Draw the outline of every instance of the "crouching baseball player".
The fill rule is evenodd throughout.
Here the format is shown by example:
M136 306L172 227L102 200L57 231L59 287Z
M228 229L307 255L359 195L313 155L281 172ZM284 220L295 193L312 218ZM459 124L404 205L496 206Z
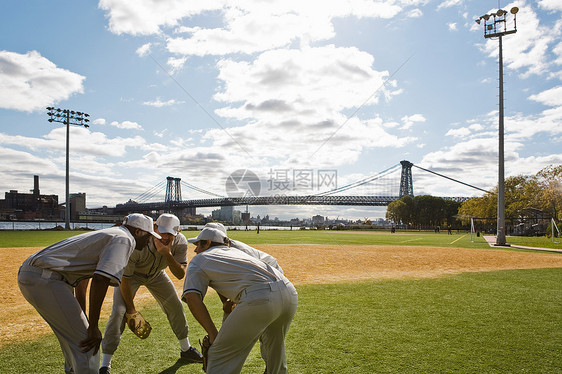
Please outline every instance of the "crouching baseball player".
M196 255L191 261L187 269L182 298L187 304L194 317L208 333L208 350L204 348L204 369L211 374L240 373L246 359L257 340L261 337L261 347L266 359L267 373L287 373L287 367L284 341L297 308L298 298L295 288L281 272L262 261L241 251L224 245L227 239L223 232L212 228L204 228L197 237L187 240L196 245L195 251ZM233 301L236 306L224 321L219 332L211 318L203 300L209 286L220 294Z
M18 284L24 297L39 313L51 327L58 339L65 358L65 372L76 374L98 374L99 358L99 347L102 337L98 324L102 304L109 285L118 286L129 257L135 248L141 248L145 246L151 234L160 240L160 235L154 232L153 219L142 214L131 214L125 218L122 226L109 228L78 235L58 242L32 255L24 261L18 272ZM86 316L74 294L74 287L86 278L92 278L89 299L89 316Z
M173 214L161 214L155 222L155 231L162 236L162 241L150 240L142 249L134 251L125 270L121 286L114 289L113 308L105 332L102 344L103 357L99 373L103 374L110 373L111 360L119 344L126 322L130 326L137 323L129 319L136 317L143 328L140 331L133 326L132 331L142 339L147 338L150 331L150 326L135 308L134 297L140 286L144 285L158 302L168 319L170 325L179 342L181 351L179 356L189 362L203 362L202 356L199 351L190 345L188 338L188 327L182 303L171 280L164 270L167 266L177 279L183 279L187 265L187 241L184 235L179 232L180 220Z

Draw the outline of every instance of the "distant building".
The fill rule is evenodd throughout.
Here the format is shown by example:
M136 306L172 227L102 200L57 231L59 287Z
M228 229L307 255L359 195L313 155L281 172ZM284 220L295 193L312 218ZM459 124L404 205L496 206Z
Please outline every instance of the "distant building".
M86 207L86 193L73 193L75 194L70 194L69 198L70 202L70 209L71 221L78 221L82 213L86 212L87 208Z
M0 219L55 219L61 219L61 213L58 202L58 195L41 195L39 188L39 176L34 175L34 189L29 193L21 193L16 190L11 190L5 193L5 199L0 201Z
M234 206L221 206L220 209L213 210L211 213L211 216L213 220L231 223L235 225L240 225L242 222L242 213L238 210L234 210Z
M325 217L324 217L320 215L316 215L312 217L312 221L313 225L321 225L325 223Z

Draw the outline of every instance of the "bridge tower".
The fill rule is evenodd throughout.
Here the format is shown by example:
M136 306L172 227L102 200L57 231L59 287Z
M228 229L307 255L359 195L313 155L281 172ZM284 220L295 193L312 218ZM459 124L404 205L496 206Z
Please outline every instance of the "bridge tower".
M167 177L167 181L165 197L165 204L167 207L168 212L172 213L181 218L181 210L176 207L174 209L174 203L182 201L181 190L181 178Z
M400 162L402 166L399 197L407 196L414 196L413 189L413 184L411 170L413 164L408 161L404 160Z
M181 193L181 178L179 178L167 177L167 183L165 197L165 201L166 203L173 202L178 202L182 200Z

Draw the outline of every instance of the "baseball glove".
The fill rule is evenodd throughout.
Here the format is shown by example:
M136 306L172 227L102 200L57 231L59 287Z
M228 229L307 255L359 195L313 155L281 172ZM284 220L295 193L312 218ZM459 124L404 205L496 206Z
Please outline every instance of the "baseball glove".
M206 372L207 368L208 356L208 352L211 346L209 335L205 335L202 342L200 339L199 341L201 348L201 353L203 357L203 371Z
M139 312L130 314L126 312L125 316L126 320L129 327L133 333L141 339L147 339L152 329L151 326Z

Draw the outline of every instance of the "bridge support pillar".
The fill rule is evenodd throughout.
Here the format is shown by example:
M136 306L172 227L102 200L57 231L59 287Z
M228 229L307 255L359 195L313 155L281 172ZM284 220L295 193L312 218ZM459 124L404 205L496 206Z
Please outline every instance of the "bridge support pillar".
M411 162L404 160L400 162L402 167L399 196L400 198L407 195L410 196L414 196L413 189L413 185L411 169L413 165Z
M178 215L180 210L171 208L175 202L182 202L181 189L181 178L167 177L167 181L165 197L165 203L168 207L168 212Z

